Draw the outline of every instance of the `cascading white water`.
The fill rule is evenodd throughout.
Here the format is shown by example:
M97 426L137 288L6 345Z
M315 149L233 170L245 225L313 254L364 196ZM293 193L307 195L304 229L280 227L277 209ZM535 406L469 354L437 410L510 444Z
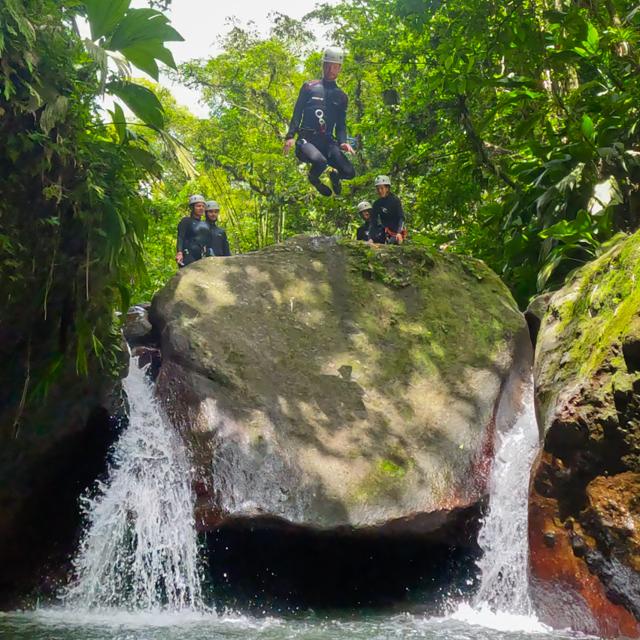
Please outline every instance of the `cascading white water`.
M85 499L87 527L74 563L75 578L64 597L71 606L84 609L121 608L132 610L155 610L161 608L172 610L197 609L201 606L201 592L190 471L182 441L166 420L154 397L152 386L133 357L124 386L129 401L129 424L114 446L108 479L97 486L97 496Z
M490 497L488 511L479 535L479 544L484 554L478 564L481 571L481 583L474 602L474 608L488 607L491 611L523 616L532 615L532 608L528 592L528 495L530 470L538 449L539 441L534 405L533 383L529 382L524 389L522 410L512 428L505 433L498 433L496 437L496 452L489 480Z

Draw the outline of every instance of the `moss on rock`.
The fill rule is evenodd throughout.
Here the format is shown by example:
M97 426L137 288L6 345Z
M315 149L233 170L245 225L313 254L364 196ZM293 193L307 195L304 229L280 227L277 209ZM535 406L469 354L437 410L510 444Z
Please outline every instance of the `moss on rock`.
M159 386L163 394L190 398L181 413L191 416L187 429L205 466L216 460L212 488L223 511L232 513L261 512L317 526L369 525L417 513L470 504L481 498L485 481L474 477L478 459L483 455L500 390L512 366L517 342L527 333L524 320L506 287L482 262L408 245L379 247L328 238L297 237L285 243L255 253L224 259L204 259L182 270L154 300L152 315L156 327L163 331L163 357L179 366L181 374L160 375Z
M568 571L569 564L586 565L576 574L576 593L596 593L588 581L599 580L598 589L603 595L587 602L599 630L612 622L631 628L640 618L638 595L640 591L640 548L635 536L620 526L623 519L632 530L639 513L636 492L640 470L640 268L640 236L639 232L622 241L601 257L577 271L564 288L553 295L540 329L536 351L535 374L537 408L544 437L545 454L534 469L530 513L539 515L531 520L530 538L538 556L550 555L536 541L542 539L544 531L534 528L556 523L559 548L572 549L576 557L563 562L556 560L550 573L544 563L533 564L539 591L556 589L555 580Z

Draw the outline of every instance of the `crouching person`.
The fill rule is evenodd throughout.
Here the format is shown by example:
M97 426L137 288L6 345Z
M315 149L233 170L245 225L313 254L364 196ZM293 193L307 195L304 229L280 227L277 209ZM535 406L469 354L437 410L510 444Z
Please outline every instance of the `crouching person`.
M225 230L218 226L217 223L219 217L220 207L216 201L206 201L206 221L209 227L210 233L210 237L207 255L212 256L230 256L231 254L228 239Z
M385 235L384 241L388 244L402 244L406 237L407 233L404 224L404 213L402 205L399 198L391 191L391 182L389 177L385 175L380 175L375 178L375 186L379 197L373 204L373 215L379 219Z
M362 201L357 206L358 211L363 220L363 224L357 229L356 239L370 244L379 243L381 244L385 242L385 237L384 230L381 226L377 218L373 213L371 204L367 201Z

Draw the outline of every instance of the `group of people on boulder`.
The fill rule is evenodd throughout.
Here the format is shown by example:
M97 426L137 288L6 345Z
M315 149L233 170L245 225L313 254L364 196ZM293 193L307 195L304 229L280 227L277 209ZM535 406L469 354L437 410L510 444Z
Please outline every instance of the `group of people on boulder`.
M301 162L309 164L308 181L324 196L339 195L342 190L341 181L355 178L355 170L348 156L356 153L347 138L346 114L349 97L335 84L344 60L344 52L339 47L329 47L323 52L323 79L306 81L300 90L286 136L283 150L287 155L295 145L295 155ZM206 201L202 195L194 195L189 198L190 215L181 220L178 226L176 261L181 268L205 256L230 256L229 244L224 230L217 226L219 207L215 201ZM364 221L357 231L357 238L370 243L401 244L405 238L404 213L400 200L392 191L389 176L381 175L374 180L379 198L371 205L368 201L359 202L357 208ZM330 166L329 185L321 180L322 175Z
M176 261L179 267L183 267L204 257L211 256L231 256L228 239L224 230L217 225L220 209L217 201L206 201L202 195L196 194L189 197L188 203L190 211L190 215L183 218L178 225L176 256Z
M389 177L385 175L378 175L374 181L379 198L372 204L368 201L362 201L356 207L363 220L363 224L357 230L357 239L373 244L402 244L407 234L404 224L404 211L400 200L391 190L391 182Z

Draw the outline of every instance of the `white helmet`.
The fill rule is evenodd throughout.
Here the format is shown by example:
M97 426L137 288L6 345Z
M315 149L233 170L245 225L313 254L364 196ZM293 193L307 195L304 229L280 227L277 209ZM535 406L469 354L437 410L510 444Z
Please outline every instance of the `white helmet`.
M343 64L344 58L344 52L341 48L332 46L325 49L322 60L323 63L332 63Z
M391 181L389 177L385 175L378 175L375 179L375 187L383 185L391 186Z
M198 194L194 194L189 197L188 202L190 206L200 202L205 204L205 199L202 195Z
M217 201L207 201L205 206L207 211L214 210L220 211L220 207Z
M357 206L358 212L361 213L367 210L371 210L372 208L372 204L367 201L361 201Z

